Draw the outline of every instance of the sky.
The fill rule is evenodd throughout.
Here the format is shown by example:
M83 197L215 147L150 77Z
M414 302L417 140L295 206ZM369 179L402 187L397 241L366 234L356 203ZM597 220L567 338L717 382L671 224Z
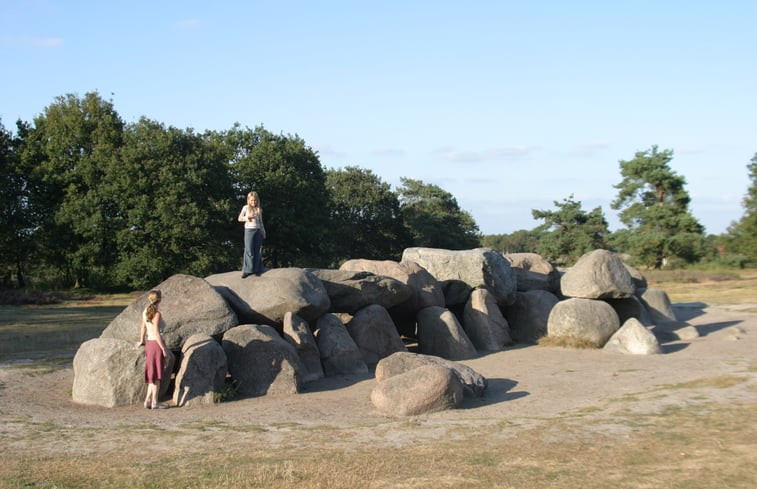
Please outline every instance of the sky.
M318 154L323 168L367 168L396 190L402 176L437 185L453 195L461 208L471 214L483 234L504 234L541 225L531 210L557 210L556 203L572 196L588 212L600 206L612 230L623 227L610 204L618 195L615 186L622 180L619 163L653 147L673 150L672 170L686 179L691 212L710 234L721 234L745 213L742 202L750 184L747 165L757 153L757 7L755 0L559 1L286 0L266 1L130 1L0 0L0 44L1 52L0 121L12 132L18 119L30 123L61 95L99 92L128 124L143 116L170 126L199 131L261 126L276 134L297 135Z

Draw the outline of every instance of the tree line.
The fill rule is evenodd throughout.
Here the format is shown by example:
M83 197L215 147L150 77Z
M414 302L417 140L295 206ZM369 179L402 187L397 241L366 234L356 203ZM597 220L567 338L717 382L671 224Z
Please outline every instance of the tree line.
M250 189L260 193L268 236L263 246L266 266L335 267L347 258L399 259L403 249L414 245L463 250L483 245L504 251L534 251L556 261L568 261L591 249L608 248L631 253L640 262L654 267L699 261L719 245L754 259L756 155L751 164L753 186L745 200L746 216L729 229L729 237L712 243L689 211L684 179L669 169L672 152L654 147L622 163L618 197L613 203L627 228L610 234L600 207L587 213L571 196L555 204L556 210L533 210L533 218L545 221L534 229L506 235L482 236L472 216L460 207L452 194L435 185L404 177L396 191L370 170L354 166L324 169L316 153L297 135L273 134L261 125L252 129L236 124L226 131L197 131L172 127L145 117L127 125L110 102L93 91L81 97L71 94L58 97L31 122L17 121L15 133L5 129L0 120L0 287L23 287L35 282L58 287L86 287L96 289L145 289L177 272L199 276L240 269L243 246L241 228L235 219Z

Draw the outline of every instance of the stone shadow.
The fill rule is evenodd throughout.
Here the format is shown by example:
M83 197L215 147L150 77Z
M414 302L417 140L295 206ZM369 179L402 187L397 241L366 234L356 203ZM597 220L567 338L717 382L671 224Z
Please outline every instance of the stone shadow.
M517 386L518 382L510 379L505 379L495 378L493 379L487 379L487 386L482 396L476 398L466 397L458 408L461 409L472 409L514 400L530 395L530 393L525 391L512 391Z

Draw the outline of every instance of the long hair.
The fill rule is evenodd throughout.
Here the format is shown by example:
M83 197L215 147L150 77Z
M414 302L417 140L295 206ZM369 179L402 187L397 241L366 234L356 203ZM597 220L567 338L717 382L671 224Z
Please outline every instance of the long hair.
M260 199L258 194L256 191L252 191L247 194L247 198L248 204L247 203L248 211L248 215L255 217L261 212ZM249 200L251 197L255 197L257 202L256 208L249 204Z
M147 320L151 322L158 310L157 306L161 299L161 292L158 290L151 290L148 294L149 305L147 306L145 315Z

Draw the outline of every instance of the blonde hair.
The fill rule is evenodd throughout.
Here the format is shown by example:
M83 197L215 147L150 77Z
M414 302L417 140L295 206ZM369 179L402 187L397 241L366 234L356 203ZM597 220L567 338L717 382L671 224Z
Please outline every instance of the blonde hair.
M147 306L145 315L148 321L152 321L157 311L157 305L161 300L161 292L158 290L151 290L148 294L149 305Z
M248 204L247 203L248 210L248 214L254 217L261 212L260 201L260 197L256 191L251 191L247 194L247 198ZM257 207L252 207L249 203L249 199L254 196L257 201Z

